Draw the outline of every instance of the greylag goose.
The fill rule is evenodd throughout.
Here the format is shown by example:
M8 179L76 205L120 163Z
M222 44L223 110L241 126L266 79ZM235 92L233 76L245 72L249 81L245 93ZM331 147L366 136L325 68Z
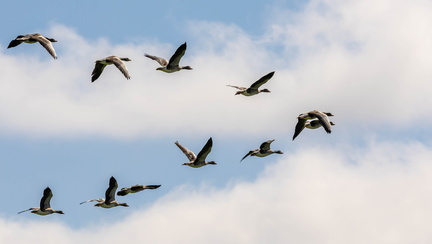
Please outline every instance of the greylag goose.
M102 73L105 67L108 65L114 64L123 74L126 78L126 79L130 79L130 76L126 66L124 62L122 61L132 61L128 58L120 58L116 56L110 56L100 60L95 61L95 67L93 71L92 72L92 82L93 82L99 78L99 77Z
M271 140L269 140L264 142L261 144L259 149L255 149L248 152L240 161L240 162L246 158L246 157L250 156L265 157L274 153L281 154L283 154L283 152L279 150L274 150L270 149L270 145L275 139Z
M58 42L55 39L46 37L38 33L37 33L32 34L20 35L10 42L7 48L10 48L15 47L19 45L23 42L32 44L33 43L39 42L49 53L54 59L58 59L56 53L52 44L52 42Z
M259 87L266 83L266 82L272 78L275 72L273 71L262 77L257 81L252 84L249 88L244 87L240 87L231 85L227 85L227 86L235 88L239 90L234 94L237 95L252 96L258 94L262 92L271 92L267 89L265 89L259 90Z
M105 194L105 199L101 198L89 200L79 203L81 204L94 201L98 202L93 206L105 208L110 208L118 206L130 207L125 203L118 203L115 199L115 193L118 187L118 185L116 179L112 176L110 179L109 186L106 191Z
M205 145L198 154L197 156L191 151L176 141L175 143L180 149L187 157L190 161L186 163L181 164L183 165L187 165L194 168L198 168L209 164L216 165L217 163L213 161L205 161L205 160L207 156L210 152L212 148L212 139L210 136L210 138Z
M144 54L144 56L154 60L159 63L162 67L157 68L156 70L160 70L167 73L172 73L184 69L188 70L192 70L193 69L189 66L180 66L179 63L181 59L185 53L187 46L186 42L180 46L172 56L169 61L163 58L147 54Z
M119 192L118 190L117 194L119 196L124 196L130 193L136 193L142 191L146 189L156 189L160 187L162 185L142 185L139 184L129 187L122 188Z
M298 121L295 128L295 132L293 136L293 140L295 139L306 126L308 120L317 119L322 127L324 128L327 133L331 133L331 124L328 118L328 116L333 116L333 114L327 112L323 112L316 110L314 110L307 113L300 114L298 117ZM310 122L314 124L313 126L311 124L307 125L310 127L315 127L318 128L316 122Z
M31 214L32 213L44 216L47 215L54 213L63 214L64 214L64 212L60 210L53 210L50 206L50 201L53 196L51 189L48 187L44 190L43 194L43 198L42 196L40 203L40 207L32 208L18 212L18 214L31 210Z

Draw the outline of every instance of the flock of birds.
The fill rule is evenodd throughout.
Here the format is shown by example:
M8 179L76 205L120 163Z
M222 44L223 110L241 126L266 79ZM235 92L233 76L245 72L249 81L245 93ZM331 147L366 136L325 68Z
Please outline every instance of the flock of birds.
M115 200L115 195L124 196L130 193L136 193L148 189L157 189L162 185L136 185L124 188L117 192L118 184L115 178L111 177L109 182L109 186L105 193L105 198L99 198L85 201L80 203L97 202L94 206L106 208L110 208L118 206L128 207L127 203L120 203ZM327 133L331 133L334 123L327 118L334 115L331 113L314 110L309 112L301 114L297 117L298 121L296 125L293 140L299 135L304 128L315 129L322 127ZM148 54L143 55L157 62L162 66L156 69L167 73L171 73L183 70L192 70L191 66L180 66L179 64L186 51L187 46L186 42L179 46L169 60ZM185 154L189 161L183 164L194 168L198 168L207 165L216 165L217 163L213 161L206 161L207 156L211 151L213 143L211 136L196 156L195 153L183 146L176 140L175 145ZM8 48L16 47L22 43L40 43L54 59L58 59L52 43L58 41L54 39L46 37L38 33L34 34L20 35L10 42ZM124 61L132 61L128 58L122 58L115 56L110 56L103 59L96 60L91 79L92 82L96 81L100 76L107 65L114 64L127 79L131 79ZM253 96L263 92L270 93L269 89L260 89L260 87L269 81L273 76L275 72L273 71L260 78L249 87L243 87L228 85L227 86L238 89L235 95ZM28 211L35 214L42 215L48 215L53 213L64 214L62 210L53 210L50 205L50 201L53 195L51 190L48 186L44 191L40 203L40 207L31 208L18 212L18 214ZM249 156L265 157L272 154L284 154L279 150L272 150L270 146L274 139L263 142L258 149L250 150L240 161L240 162Z

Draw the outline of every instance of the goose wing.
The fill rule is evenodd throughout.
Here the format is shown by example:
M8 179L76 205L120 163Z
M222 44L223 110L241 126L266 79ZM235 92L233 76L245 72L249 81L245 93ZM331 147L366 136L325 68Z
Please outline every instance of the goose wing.
M124 196L132 192L131 188L133 187L126 187L124 188L123 188L119 191L117 193L118 196Z
M211 151L212 147L212 138L210 137L206 144L204 146L198 154L197 156L197 160L200 161L205 161L205 160L207 156Z
M48 186L44 191L43 196L41 199L40 203L40 207L41 211L45 211L48 208L50 208L50 201L53 195L51 190Z
M25 210L24 210L17 213L17 214L21 214L21 213L33 210L36 210L36 208L30 208Z
M16 40L12 40L9 44L7 48L10 48L15 47L22 43L22 41L18 40L14 39Z
M57 59L57 56L51 41L49 40L45 37L39 34L40 35L35 35L31 38L33 38L39 42L49 53L54 59Z
M144 189L156 189L160 187L162 185L144 185L144 187L143 185ZM132 190L134 190L134 187L132 187Z
M80 203L80 205L88 202L92 202L95 201L100 202L104 202L105 200L106 199L99 198L98 199L94 199L85 201Z
M268 80L272 78L275 72L273 71L262 77L257 81L253 83L250 87L250 88L254 89L258 89L261 85L265 84Z
M112 61L115 66L122 72L125 77L125 78L130 79L130 77L129 73L125 64L121 59L117 57L113 57Z
M306 121L308 120L304 119L301 119L303 118L298 117L298 121L295 128L295 132L293 136L293 141L296 138L305 127Z
M265 142L263 142L260 146L260 151L268 151L270 149L270 145L275 139L271 140L269 140Z
M331 133L331 124L328 118L327 114L324 113L319 111L314 110L313 112L312 110L313 113L319 121L327 133Z
M93 82L99 78L103 71L106 66L106 64L101 63L99 60L95 62L95 66L92 72L92 82Z
M109 186L106 191L105 194L105 201L106 203L110 203L111 201L115 200L115 193L118 187L118 185L116 179L112 176L110 179Z
M244 160L245 158L249 156L253 153L259 151L259 149L254 149L256 150L252 150L247 153L240 161L240 162Z
M144 54L144 56L156 61L157 62L162 66L167 66L168 64L168 60L167 60L163 58L147 54Z
M185 53L187 47L186 42L184 44L180 45L176 51L172 56L169 61L168 66L178 66L181 59Z
M176 141L175 143L180 149L187 157L191 162L195 160L197 158L195 154L191 151Z
M10 48L15 47L19 45L23 42L29 39L30 37L30 35L28 34L26 35L20 35L15 38L15 39L10 42L7 48Z
M242 87L230 85L227 85L227 86L235 88L241 90L246 90L247 88L246 87Z

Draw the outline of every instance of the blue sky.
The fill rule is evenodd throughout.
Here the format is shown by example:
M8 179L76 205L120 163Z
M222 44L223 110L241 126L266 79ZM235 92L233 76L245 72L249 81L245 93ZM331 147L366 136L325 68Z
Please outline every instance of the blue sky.
M432 49L431 3L427 1L364 1L312 0L308 1L221 1L204 4L198 1L126 2L48 1L42 5L31 1L9 2L0 10L2 35L0 42L1 87L0 94L0 182L4 187L3 199L0 203L0 242L15 243L43 240L47 243L71 243L97 241L140 243L396 243L430 243L431 237L427 228L413 226L430 226L432 196L430 188L432 151L427 124L431 117L430 53ZM100 209L80 202L104 196L110 176L116 177L120 188L137 184L161 184L161 188L116 198L129 204L129 208ZM333 132L329 135L322 130L304 130L295 141L291 141L298 114L315 109L332 112ZM188 48L181 64L193 66L194 70L168 74L156 71L157 63L142 56L147 53L168 58L182 42L187 42ZM213 138L213 149L207 158L219 163L196 169L180 165L188 160L175 145L176 140L197 154L209 137ZM39 44L25 44L6 50L8 43L18 35L36 32L59 40L54 45L59 59L54 61ZM95 83L90 82L94 61L111 55L132 58L127 64L132 79L126 80L115 67L107 67ZM65 211L65 215L40 216L28 213L17 215L18 211L38 206L43 190L48 185L53 191L52 208ZM247 86L273 70L275 76L264 86L272 92L251 97L234 96L235 90L225 85ZM271 146L285 154L240 160L247 152L269 139L276 139ZM51 240L44 240L37 231L53 230Z

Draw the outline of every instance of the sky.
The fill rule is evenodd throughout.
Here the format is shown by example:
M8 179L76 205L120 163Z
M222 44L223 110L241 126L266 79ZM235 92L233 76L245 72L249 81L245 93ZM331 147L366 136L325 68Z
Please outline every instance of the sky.
M432 1L372 0L221 1L213 2L167 0L162 2L46 1L42 9L39 2L25 0L3 4L1 10L0 71L0 184L4 187L0 205L0 243L89 243L93 242L156 243L404 243L431 243L432 207L432 131L427 124L431 120L432 68ZM120 188L138 184L161 184L160 188L116 198L130 206L104 209L79 202L103 197L111 175L116 178ZM298 115L315 109L332 113L333 131L329 135L322 129L304 131L292 142ZM157 71L158 64L142 55L146 53L167 58L185 41L188 48L180 63L194 68L170 74ZM197 154L211 136L214 146L206 159L219 163L196 169L181 165L188 159L175 145L176 140ZM8 43L18 35L37 32L59 41L53 44L58 56L56 61L38 44L24 44L7 50ZM131 58L126 64L131 76L129 81L113 66L108 66L96 82L90 82L94 61L111 55ZM52 208L65 211L64 215L54 214L46 216L18 212L38 205L43 191L48 185L53 191ZM276 74L263 87L272 91L249 97L235 95L236 90L225 85L248 86L272 70ZM244 154L270 139L275 139L271 147L284 153L261 158L249 157L239 163Z

